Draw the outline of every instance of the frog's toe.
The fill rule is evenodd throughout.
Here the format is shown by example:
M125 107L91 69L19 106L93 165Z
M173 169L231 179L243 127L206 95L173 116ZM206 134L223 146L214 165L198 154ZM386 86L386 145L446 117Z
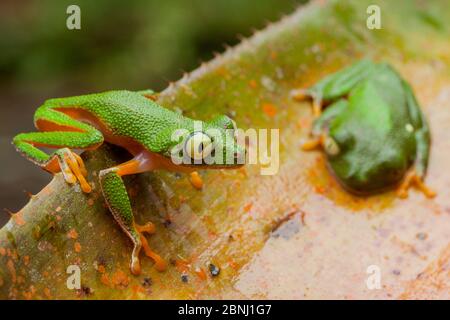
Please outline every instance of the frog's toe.
M152 234L155 232L155 226L152 222L148 222L144 225L135 224L136 226L137 231L141 233L145 233Z
M427 198L434 198L437 194L437 193L426 185L420 177L417 177L416 185L420 191L422 191Z
M411 170L406 176L404 180L401 184L397 190L397 195L398 197L403 199L408 197L408 192L409 190L412 186L416 186L426 197L431 198L435 197L436 196L436 192L434 191L426 185L423 181L422 177L417 174L415 170Z
M141 240L145 255L152 259L154 261L155 265L155 269L161 272L166 270L167 266L166 261L162 258L150 248L146 239L142 234L141 236Z
M74 153L71 153L66 155L65 160L76 179L76 181L78 181L83 192L87 193L91 193L92 189L88 182L86 181L85 176L84 176L82 171L84 170L85 172L85 169L80 169L80 167L79 163L77 159L78 155L74 157Z
M84 164L84 162L80 156L76 153L74 152L72 152L72 154L76 160L78 164L81 173L86 179L88 174L88 173Z
M326 137L322 134L317 137L303 141L301 145L302 150L307 151L309 151L314 150L323 146L323 143L325 138Z
M66 170L62 170L62 173L65 181L69 184L75 184L77 180L75 176L71 171L70 169Z

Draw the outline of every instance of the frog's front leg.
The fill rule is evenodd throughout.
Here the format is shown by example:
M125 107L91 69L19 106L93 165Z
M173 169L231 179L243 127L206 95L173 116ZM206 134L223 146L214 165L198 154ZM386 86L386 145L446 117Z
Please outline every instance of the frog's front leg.
M146 255L154 260L156 270L163 271L166 267L166 263L161 257L150 249L146 239L142 232L153 233L155 229L153 224L150 222L143 226L136 224L134 218L129 198L125 186L121 177L125 175L140 173L153 170L154 167L151 161L146 156L139 155L133 159L120 165L107 169L101 171L99 175L102 191L108 206L116 221L132 241L134 246L131 259L131 272L136 275L140 274L141 270L139 256L142 247Z
M335 153L336 146L334 142L327 137L327 128L332 120L340 114L345 111L348 105L348 101L341 99L336 102L328 107L326 109L319 118L314 121L311 133L313 137L309 139L302 144L302 150L309 151L315 149L319 147L323 147L328 153Z
M425 175L427 170L430 145L431 140L428 125L426 120L417 101L410 85L404 80L402 83L405 94L411 122L406 129L411 128L414 132L416 144L416 157L414 165L410 172L406 176L404 180L399 187L397 191L398 196L405 199L408 195L408 189L414 185L425 194L429 198L436 196L436 192L429 188L424 182Z
M307 89L296 89L291 91L292 98L301 101L305 99L312 98L313 102L313 114L316 119L321 115L323 106L323 101L332 101L345 96L351 91L353 87L370 74L372 71L375 64L369 60L364 59L350 66L332 74L324 78L313 86Z
M320 94L317 94L312 91L308 89L304 89L300 88L301 89L296 89L291 91L291 97L296 100L298 101L302 101L308 99L312 99L312 107L314 119L320 117L322 110L322 98Z

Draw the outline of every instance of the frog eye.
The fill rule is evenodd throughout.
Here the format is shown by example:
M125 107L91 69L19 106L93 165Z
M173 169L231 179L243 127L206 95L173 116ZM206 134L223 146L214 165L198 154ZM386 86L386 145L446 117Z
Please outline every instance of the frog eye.
M324 140L323 145L325 151L328 155L333 156L339 154L340 150L340 149L338 145L334 139L330 137L326 137Z
M185 147L185 151L191 159L199 160L203 159L211 154L213 148L213 144L211 138L207 135L202 132L195 132L186 140Z

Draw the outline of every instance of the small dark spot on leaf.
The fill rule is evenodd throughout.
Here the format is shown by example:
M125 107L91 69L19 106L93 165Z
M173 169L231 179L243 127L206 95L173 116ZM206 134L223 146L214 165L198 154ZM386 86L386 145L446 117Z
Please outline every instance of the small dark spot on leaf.
M209 266L209 270L212 276L214 277L218 276L220 272L220 268L213 264L210 264Z
M147 277L143 279L142 285L147 288L148 287L150 287L153 283L152 279L148 277Z
M187 283L189 279L187 274L182 274L181 277L181 281L185 283Z
M392 272L393 274L398 276L399 275L401 274L401 271L397 269L394 269Z
M87 296L91 295L92 291L90 287L86 286L82 286L78 291L78 294L81 296Z
M420 240L426 240L428 238L428 234L423 232L420 232L416 234L416 238Z
M165 228L167 228L172 224L172 220L168 219L164 219L163 224Z

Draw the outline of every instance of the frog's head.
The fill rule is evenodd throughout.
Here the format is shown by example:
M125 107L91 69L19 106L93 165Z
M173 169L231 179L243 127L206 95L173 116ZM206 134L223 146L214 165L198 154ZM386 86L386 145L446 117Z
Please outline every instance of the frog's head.
M354 193L361 194L368 194L381 191L386 188L391 187L400 181L410 164L409 160L402 157L403 152L396 147L390 146L389 142L381 139L369 139L372 135L367 130L351 130L341 127L332 129L324 136L323 143L323 147L328 159L328 163L336 177L343 187Z
M237 143L236 134L237 127L234 121L225 115L219 116L208 122L188 119L188 125L183 126L182 133L175 139L171 140L177 143L170 145L169 150L173 162L182 161L181 165L187 167L204 168L234 168L242 166L245 163L246 149Z

